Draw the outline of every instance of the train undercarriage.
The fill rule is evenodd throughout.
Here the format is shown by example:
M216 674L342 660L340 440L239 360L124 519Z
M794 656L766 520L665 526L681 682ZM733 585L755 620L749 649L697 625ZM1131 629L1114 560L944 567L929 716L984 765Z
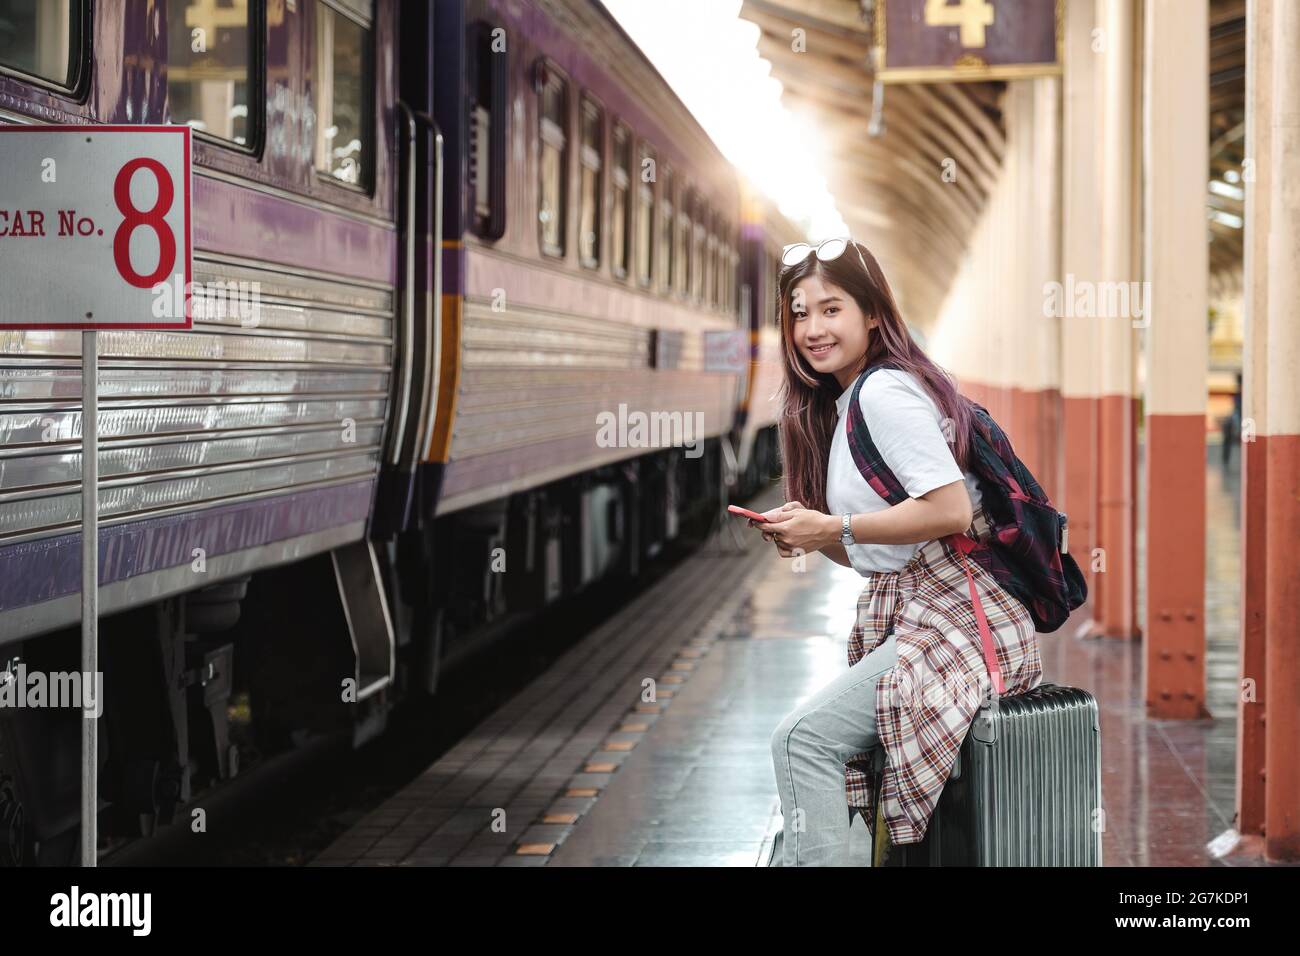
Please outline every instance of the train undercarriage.
M599 584L631 579L672 545L701 541L716 524L728 499L745 499L778 473L775 428L757 434L745 467L737 472L729 442L712 438L698 459L686 458L679 449L661 450L433 519L388 541L351 545L105 617L100 624L103 713L100 726L100 850L151 835L166 826L203 827L202 797L248 768L327 735L346 735L355 747L383 732L389 712L403 700L435 693L462 661L480 653L531 615ZM78 859L81 710L63 707L0 708L0 866L70 864ZM80 629L72 628L6 645L0 657L0 685L24 674L75 673L80 659ZM384 654L391 654L391 680L370 680L385 667Z

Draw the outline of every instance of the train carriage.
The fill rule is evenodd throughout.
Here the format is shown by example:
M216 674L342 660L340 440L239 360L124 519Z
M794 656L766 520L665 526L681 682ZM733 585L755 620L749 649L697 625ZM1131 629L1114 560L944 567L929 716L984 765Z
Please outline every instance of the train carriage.
M750 363L736 423L738 476L736 494L743 497L755 492L764 481L779 471L779 443L776 429L782 413L781 392L783 369L776 280L783 245L804 240L804 234L781 213L773 202L742 181L742 226L740 238L740 284L741 312L750 334Z
M391 408L397 263L392 110L395 92L392 2L304 5L292 16L283 2L116 4L32 3L33 20L11 22L7 62L0 60L0 119L6 122L129 123L189 122L194 128L194 332L101 332L101 514L104 556L102 609L109 612L197 586L191 550L202 548L209 580L363 539ZM77 332L5 332L0 354L5 385L0 413L0 558L5 584L0 600L0 634L6 642L74 623L79 614L75 552L79 516L80 344ZM194 54L197 32L209 32L210 54ZM224 308L210 307L203 290L218 287ZM23 29L36 55L23 56ZM236 288L242 310L224 292Z
M0 123L186 123L193 127L194 331L100 332L100 564L107 722L104 796L117 809L151 823L189 796L192 772L227 778L238 767L225 712L235 677L233 640L206 636L230 627L252 572L322 554L359 584L339 588L342 604L376 593L377 566L366 536L394 407L398 249L395 179L396 7L392 0L291 3L284 0L6 3L0 23ZM79 618L80 342L76 332L7 332L0 339L0 661L10 679L23 667L75 671L75 624ZM13 862L37 847L51 860L77 820L77 713L42 711L0 717L0 809L9 839L0 850ZM393 670L371 647L380 665L347 674L382 692ZM187 721L186 700L196 697L207 720Z
M476 605L483 618L579 589L608 571L635 572L639 560L676 535L679 523L716 499L717 480L747 372L738 290L739 189L735 172L642 54L598 3L472 2L436 6L435 113L448 141L443 254L444 270L442 379L428 464L442 533L483 556L499 545L530 574L492 574L486 560L470 563L476 578L459 586L451 573L449 595L460 612ZM665 423L658 451L637 443L623 423L639 417ZM458 601L456 592L487 595L481 602ZM672 440L694 447L663 450Z

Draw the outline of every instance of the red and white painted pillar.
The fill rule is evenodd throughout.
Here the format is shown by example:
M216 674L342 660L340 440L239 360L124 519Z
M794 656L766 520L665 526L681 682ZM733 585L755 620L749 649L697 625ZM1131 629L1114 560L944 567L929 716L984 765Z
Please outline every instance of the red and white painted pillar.
M1244 252L1244 315L1241 474L1241 605L1239 647L1239 675L1241 683L1238 706L1236 796L1237 832L1254 840L1264 835L1265 731L1265 655L1267 608L1266 566L1267 514L1267 464L1266 460L1268 357L1268 253L1270 200L1271 104L1273 43L1271 19L1274 0L1247 0L1246 140L1251 162L1243 177L1245 197Z
M1144 31L1144 256L1149 294L1145 330L1145 487L1147 507L1145 685L1148 716L1160 718L1193 718L1209 716L1205 703L1206 416L1208 251L1205 236L1206 163L1188 162L1188 157L1206 154L1208 139L1208 0L1146 0Z
M929 355L956 375L962 392L985 406L1006 429L1020 457L1055 499L1058 446L1054 404L1059 380L1059 338L1055 320L1044 315L1044 284L1056 276L1057 243L1054 237L1059 231L1058 116L1059 82L1053 77L1009 81L1003 105L1006 139L1000 172L968 245L969 254L955 278L929 336Z
M1269 689L1265 749L1265 854L1273 860L1300 860L1300 706L1300 570L1295 543L1300 540L1300 394L1295 375L1300 363L1300 59L1291 54L1300 44L1300 5L1290 1L1273 3L1270 18L1273 48L1268 114L1270 122L1267 257L1267 390L1268 434L1262 438L1266 472L1267 539L1265 546L1266 586L1264 686Z
M1059 500L1061 487L1060 388L1061 343L1059 321L1043 317L1043 288L1058 276L1060 259L1060 80L1055 76L1030 81L1031 141L1028 164L1032 179L1027 227L1030 240L1028 261L1030 300L1026 315L1029 333L1026 369L1023 373L1028 417L1036 440L1031 469L1053 501Z
M1066 5L1062 132L1062 206L1060 275L1056 277L1066 297L1077 282L1096 282L1101 273L1100 250L1101 219L1098 198L1100 179L1100 139L1097 134L1100 56L1094 49L1097 22L1095 2L1073 2ZM1068 514L1070 550L1087 578L1090 600L1095 612L1097 586L1093 549L1097 547L1098 452L1100 393L1098 330L1094 316L1076 314L1068 299L1061 323L1061 403L1063 446L1062 484L1057 506Z
M1099 286L1096 294L1100 385L1098 462L1098 517L1097 540L1105 570L1096 576L1098 616L1103 635L1128 639L1136 635L1135 449L1135 334L1129 309L1115 309L1116 297L1105 295ZM1126 0L1099 0L1098 11L1102 31L1100 111L1101 161L1101 279L1107 283L1131 283L1139 277L1136 259L1137 202L1135 117L1134 20L1138 8Z

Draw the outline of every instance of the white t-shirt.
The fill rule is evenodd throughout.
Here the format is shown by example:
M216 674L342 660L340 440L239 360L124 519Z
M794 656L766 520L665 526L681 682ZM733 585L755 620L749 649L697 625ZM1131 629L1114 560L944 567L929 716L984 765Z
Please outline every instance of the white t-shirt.
M964 479L974 508L980 504L980 494L974 475L960 469L942 429L942 415L913 373L889 368L876 371L865 381L858 397L864 419L881 457L910 496L915 499L939 487ZM871 513L891 506L872 489L854 463L847 439L848 404L852 394L852 384L837 400L839 415L829 454L826 500L830 514ZM897 571L907 564L924 542L909 544L856 544L846 548L851 565L863 576L876 571Z

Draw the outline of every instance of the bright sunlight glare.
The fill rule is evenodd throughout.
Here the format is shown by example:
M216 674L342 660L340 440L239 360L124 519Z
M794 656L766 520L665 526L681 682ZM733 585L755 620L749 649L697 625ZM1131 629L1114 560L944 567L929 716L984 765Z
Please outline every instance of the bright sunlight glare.
M827 185L820 161L825 146L816 131L781 104L781 83L771 76L771 64L759 56L757 47L760 31L757 25L738 18L742 0L602 0L606 8L648 57L729 160L790 219L804 227L810 239L849 234Z

